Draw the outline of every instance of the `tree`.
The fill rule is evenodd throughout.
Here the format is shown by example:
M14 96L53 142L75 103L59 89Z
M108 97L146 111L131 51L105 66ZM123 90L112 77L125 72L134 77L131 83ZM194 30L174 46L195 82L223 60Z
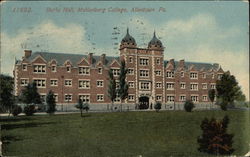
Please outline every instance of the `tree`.
M17 105L14 105L12 111L11 112L13 116L16 116L22 112L22 110L21 106Z
M221 99L221 101L225 107L226 108L229 106L227 105L231 105L231 108L234 104L234 101L237 100L244 99L245 96L244 95L241 90L241 89L238 84L238 83L233 75L231 75L228 73L224 73L221 78L221 80L217 80L216 85L217 94L217 98Z
M37 90L36 83L34 82L32 83L27 85L24 90L23 89L20 97L21 101L22 102L26 104L25 108L24 106L24 111L27 116L31 116L32 115L36 112L35 109L35 104L41 104L42 102L39 94Z
M193 102L189 100L188 100L184 103L184 107L185 111L190 112L192 112L193 108L195 107Z
M215 92L216 94L215 89L210 89L208 92L209 99L211 100L212 104L213 104L214 100L216 95L215 96Z
M50 90L46 97L47 109L47 113L52 114L56 111L56 106L55 97L54 93Z
M233 144L232 137L233 139L233 134L228 134L227 132L227 128L229 123L229 119L226 115L223 119L224 120L219 121L213 118L210 121L206 118L203 120L201 125L200 126L203 132L201 136L198 137L197 141L199 145L198 151L205 152L211 154L216 154L227 155L231 154L234 150L232 147L232 142Z
M158 111L159 113L159 111L161 108L162 104L159 102L157 102L154 107L157 113Z
M79 99L78 102L78 104L74 106L80 110L81 116L82 118L82 112L84 105L83 107L83 103L81 99Z
M120 97L121 101L121 104L128 96L128 84L126 82L126 75L128 70L126 68L125 62L123 59L121 62L120 72L119 79L119 86L118 93ZM121 105L121 110L122 108L122 103Z
M13 94L13 89L14 81L12 77L4 75L1 74L0 77L0 111L5 112L7 112L8 111L10 115L12 107L15 103L15 98Z
M116 82L114 78L112 70L110 68L109 73L109 80L108 91L108 95L111 101L111 109L113 109L113 103L117 95L116 86Z

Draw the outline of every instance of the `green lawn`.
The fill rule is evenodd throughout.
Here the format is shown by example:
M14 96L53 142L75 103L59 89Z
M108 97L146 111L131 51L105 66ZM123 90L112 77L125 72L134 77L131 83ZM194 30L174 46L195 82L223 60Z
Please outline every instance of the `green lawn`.
M249 151L249 132L250 128L249 115L249 111L197 111L190 113L183 111L161 111L160 113L152 112L133 112L111 113L89 113L82 119L79 114L44 116L35 116L29 117L23 116L15 118L1 119L2 129L1 138L3 142L3 155L12 156L56 156L60 157L67 156L102 157L135 157L141 154L143 157L178 156L209 156L198 151L197 136L201 135L200 124L204 117L213 117L221 119L226 114L230 117L229 132L235 134L233 147L237 150L233 153L239 155L243 155Z

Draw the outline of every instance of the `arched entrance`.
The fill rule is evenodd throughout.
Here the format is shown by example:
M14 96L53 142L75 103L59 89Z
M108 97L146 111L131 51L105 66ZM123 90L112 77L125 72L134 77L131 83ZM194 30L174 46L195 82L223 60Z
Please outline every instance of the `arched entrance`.
M142 96L140 97L139 98L139 109L148 109L149 107L149 98L146 96Z

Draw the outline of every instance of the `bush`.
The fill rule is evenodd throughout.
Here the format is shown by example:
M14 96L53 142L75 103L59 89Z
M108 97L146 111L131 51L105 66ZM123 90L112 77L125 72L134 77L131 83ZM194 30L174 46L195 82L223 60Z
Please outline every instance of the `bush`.
M35 105L28 105L24 107L24 112L27 116L31 116L36 112L35 107Z
M162 104L159 102L157 102L154 107L154 110L155 108L156 112L160 112L159 111L161 108Z
M12 112L11 112L13 116L16 116L22 112L22 110L21 106L15 105L12 110Z
M201 136L198 137L197 141L199 145L198 151L203 152L211 154L215 154L228 155L234 152L234 149L232 148L233 140L233 134L228 134L227 132L227 128L229 123L229 119L226 115L223 119L224 120L219 121L213 118L210 120L209 120L206 118L203 120L201 125L200 126L203 132Z
M185 111L190 112L192 112L193 108L195 107L193 102L189 100L187 100L184 105L184 107Z
M228 103L224 101L222 102L221 102L220 106L222 110L226 111L227 109Z

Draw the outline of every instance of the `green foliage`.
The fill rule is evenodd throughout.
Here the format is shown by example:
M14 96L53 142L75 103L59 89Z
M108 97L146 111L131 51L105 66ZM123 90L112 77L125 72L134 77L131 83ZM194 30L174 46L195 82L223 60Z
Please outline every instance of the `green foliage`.
M116 92L117 94L116 87L116 82L113 75L111 68L109 71L109 80L108 91L108 95L112 103L113 103L116 97Z
M0 109L2 112L6 112L8 111L10 112L12 107L15 103L15 99L13 95L13 90L14 82L12 77L4 75L1 74L0 77Z
M24 112L27 116L31 116L37 111L35 109L35 105L26 105L24 108Z
M26 89L22 90L21 97L21 101L26 104L41 104L42 102L39 94L37 90L37 88L35 82L31 83L33 84L29 84L24 88Z
M154 110L155 108L156 112L160 112L159 111L161 108L162 104L159 102L157 102L154 107Z
M50 90L46 97L47 109L47 113L50 113L51 114L55 112L56 110L56 106L54 93Z
M193 102L189 100L187 100L184 105L184 107L185 111L190 112L192 112L193 108L195 107Z
M21 106L17 105L14 105L12 109L12 115L15 116L19 115L22 111L22 110Z
M210 89L208 92L209 99L210 99L213 104L216 94L215 96L215 92L216 93L215 89Z
M78 103L79 104L75 105L76 108L80 110L81 116L82 118L82 112L84 109L87 113L89 109L89 107L88 103L84 103L83 105L83 101L80 99L79 98Z
M216 119L212 118L210 121L206 118L203 120L201 126L200 126L202 130L203 131L202 136L198 137L198 138L197 142L199 143L199 147L198 149L199 151L211 154L215 154L228 155L235 151L234 150L232 147L233 141L232 142L233 134L228 134L227 132L227 128L229 123L229 119L228 116L225 116L222 121L217 121Z
M121 99L122 100L126 99L128 95L128 84L126 82L126 77L127 71L126 67L125 62L123 59L121 62L120 72L119 79L119 87L118 92Z
M225 111L227 110L227 107L228 103L224 101L223 100L220 104L221 109Z
M237 100L245 100L245 96L242 92L240 86L239 88L238 83L233 75L231 75L228 73L224 73L222 76L221 80L217 80L216 85L217 93L217 97L221 99L222 99L222 101L221 105L225 105L221 108L227 108L229 104L232 105L233 105L234 101Z

